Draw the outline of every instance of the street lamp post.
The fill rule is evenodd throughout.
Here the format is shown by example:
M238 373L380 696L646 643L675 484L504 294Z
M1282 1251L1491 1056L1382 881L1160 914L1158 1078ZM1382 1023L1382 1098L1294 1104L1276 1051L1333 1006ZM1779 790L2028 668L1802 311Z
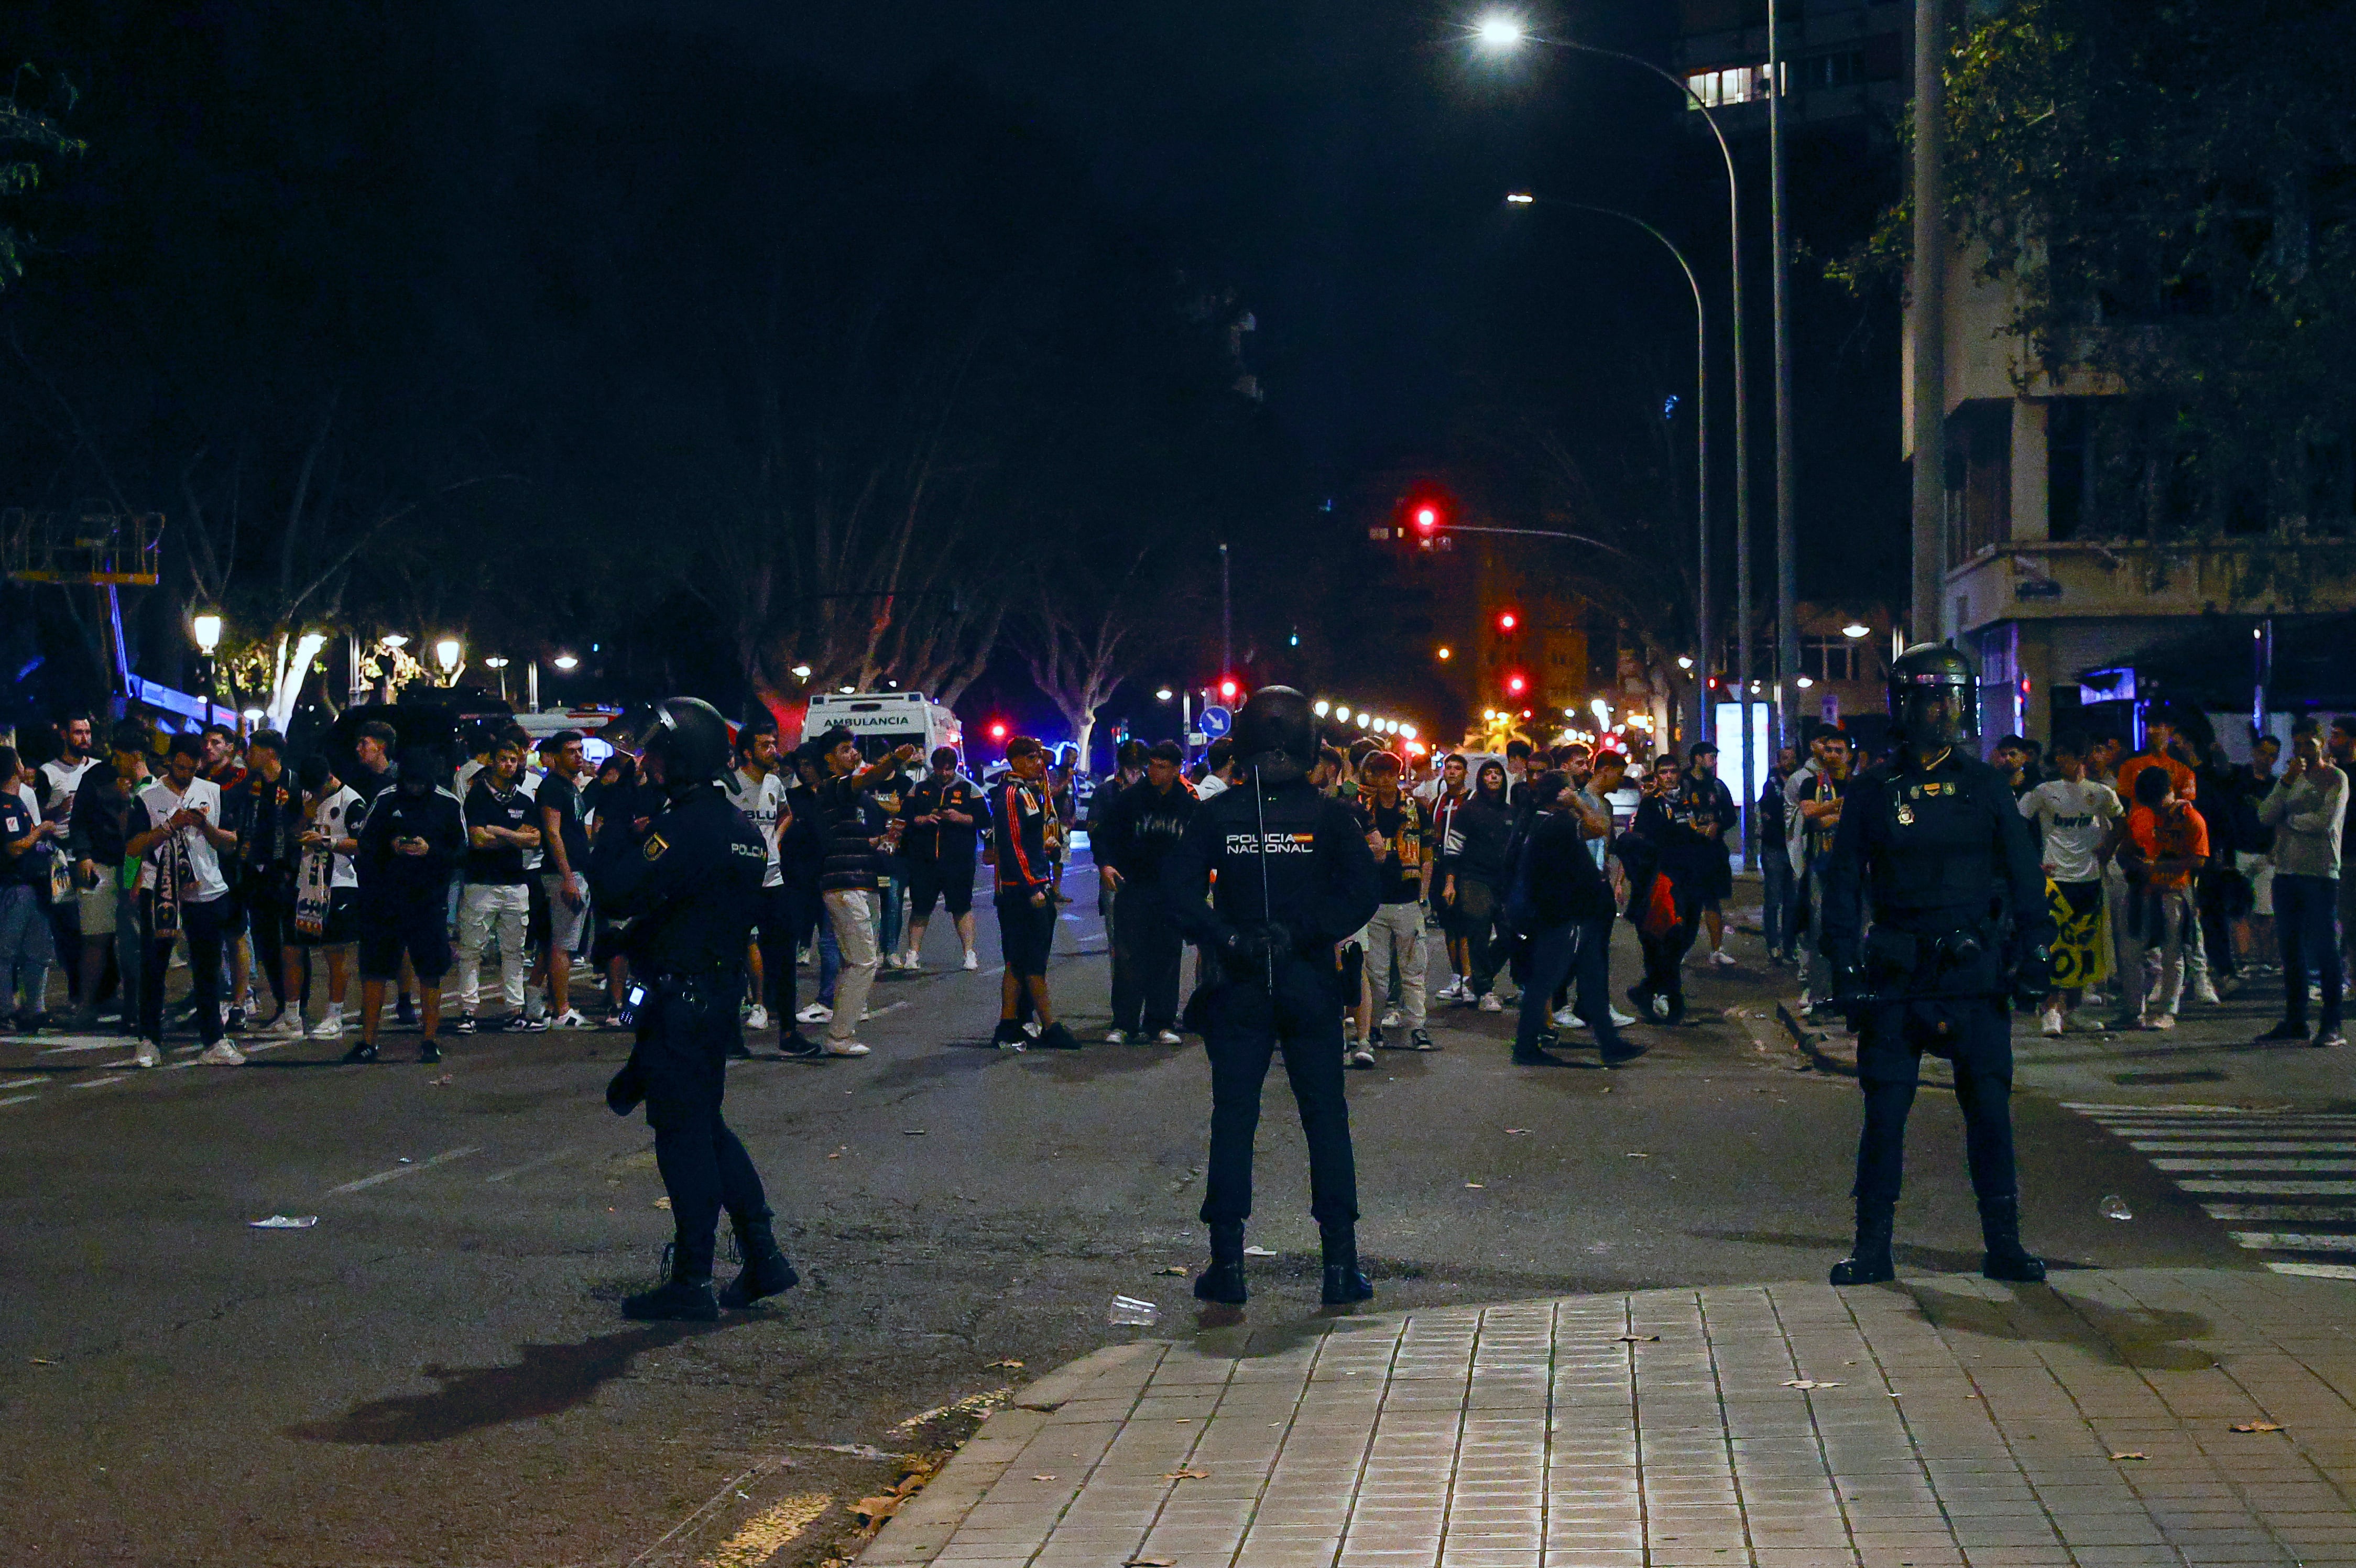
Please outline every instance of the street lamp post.
M208 611L194 616L190 623L192 635L200 651L198 665L198 682L201 688L200 694L207 707L207 720L210 721L210 710L216 700L217 672L216 651L223 635L224 621L219 613Z
M459 639L446 636L436 642L434 650L437 661L444 673L445 686L453 685L463 667L463 646Z
M1703 117L1719 148L1728 181L1731 316L1730 340L1734 367L1737 569L1737 685L1740 697L1743 754L1748 767L1751 749L1751 640L1750 637L1752 598L1750 540L1749 430L1747 381L1745 374L1742 248L1738 176L1730 145L1709 105L1686 81L1641 56L1572 40L1547 38L1530 32L1507 16L1492 16L1478 24L1478 39L1494 48L1536 43L1619 60L1652 73L1682 93ZM1924 5L1936 0L1917 0Z
M1795 486L1789 324L1789 257L1783 103L1786 89L1778 19L1780 0L1767 0L1768 93L1770 128L1773 397L1775 457L1776 620L1776 743L1793 742L1788 693L1797 674Z
M1611 217L1639 227L1668 251L1687 281L1695 309L1697 424L1697 571L1696 617L1697 670L1695 679L1696 738L1709 738L1708 673L1713 645L1711 639L1712 608L1710 557L1710 428L1705 306L1697 274L1681 250L1659 230L1643 219L1619 209L1574 201L1543 198L1547 206L1560 206ZM1543 199L1523 192L1507 199L1514 205L1533 205Z

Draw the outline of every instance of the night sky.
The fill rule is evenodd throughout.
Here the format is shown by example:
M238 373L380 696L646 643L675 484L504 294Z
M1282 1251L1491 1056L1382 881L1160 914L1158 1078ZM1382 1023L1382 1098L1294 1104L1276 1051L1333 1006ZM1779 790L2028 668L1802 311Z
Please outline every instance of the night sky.
M940 70L968 73L1034 112L1083 151L1101 184L1209 280L1232 285L1260 327L1248 351L1269 398L1326 483L1345 488L1359 467L1429 447L1505 344L1505 360L1567 355L1633 328L1688 342L1687 307L1642 240L1556 231L1536 245L1518 242L1499 198L1521 186L1640 210L1672 223L1686 205L1676 106L1665 87L1632 70L1535 50L1511 62L1486 57L1465 35L1476 9L1360 0L1212 0L1184 5L1028 0L1019 6L931 2L788 10L763 0L571 0L527 6L506 0L481 7L484 32L512 63L523 94L563 91L574 41L590 29L643 20L721 32L862 84L895 87ZM1623 5L1531 20L1664 59L1663 6Z

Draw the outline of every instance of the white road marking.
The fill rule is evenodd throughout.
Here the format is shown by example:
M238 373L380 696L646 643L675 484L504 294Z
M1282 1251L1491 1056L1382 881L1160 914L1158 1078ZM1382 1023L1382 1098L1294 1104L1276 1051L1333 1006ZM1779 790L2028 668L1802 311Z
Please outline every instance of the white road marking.
M327 1196L339 1196L367 1188L455 1160L481 1153L480 1146L467 1146L445 1152L423 1161L397 1166L329 1189Z
M2318 1251L2356 1255L2356 1234L2236 1231L2230 1232L2237 1243L2245 1249L2261 1251L2275 1250Z
M2131 1140L2129 1145L2141 1152L2163 1155L2179 1155L2356 1154L2356 1142L2188 1142L2169 1140Z
M2281 1204L2233 1204L2213 1203L2201 1206L2212 1218L2223 1220L2288 1220L2356 1222L2356 1207L2322 1205Z
M36 1094L27 1094L0 1098L0 1106L22 1103L37 1100L40 1097Z
M2356 1282L2356 1265L2309 1263L2269 1261L2264 1264L2268 1270L2284 1275Z
M2166 1172L2212 1173L2247 1172L2254 1173L2345 1172L2356 1176L2356 1162L2345 1158L2288 1159L2186 1159L2155 1158L2150 1162L2156 1169Z
M0 1090L4 1090L45 1085L50 1081L47 1077L33 1077L0 1083Z
M2175 1184L2188 1193L2227 1194L2247 1194L2283 1197L2356 1197L2356 1180L2201 1180L2180 1179Z
M70 1083L66 1087L75 1090L84 1090L106 1085L125 1080L128 1075L118 1074L112 1076Z
M522 1165L496 1173L485 1178L485 1184L504 1182L515 1176L569 1157L573 1150L557 1150L527 1162Z
M120 1036L72 1036L72 1042L44 1048L39 1055L67 1054L108 1049L119 1049L123 1042Z

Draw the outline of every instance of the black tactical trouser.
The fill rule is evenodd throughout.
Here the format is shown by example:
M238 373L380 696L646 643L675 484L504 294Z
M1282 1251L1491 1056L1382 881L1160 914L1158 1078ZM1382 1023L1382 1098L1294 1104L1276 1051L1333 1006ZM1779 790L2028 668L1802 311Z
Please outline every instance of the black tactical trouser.
M1312 1215L1323 1228L1354 1223L1357 1216L1354 1156L1344 1093L1338 972L1328 962L1285 956L1275 962L1273 992L1264 980L1227 978L1215 982L1207 1000L1206 1048L1212 1067L1213 1113L1206 1187L1200 1215L1206 1224L1242 1223L1250 1214L1253 1153L1265 1078L1274 1054L1280 1048L1309 1149Z
M1861 1206L1894 1207L1901 1188L1905 1123L1916 1093L1920 1059L1925 1050L1952 1058L1958 1101L1965 1120L1967 1157L1975 1196L1982 1201L2016 1196L2016 1169L2009 1106L2012 1075L2009 1008L2006 998L1883 1004L1867 1010L1860 1022L1858 1060L1866 1112L1858 1155L1854 1195Z
M1123 887L1119 894L1113 932L1112 1027L1131 1033L1151 1033L1176 1026L1183 941L1180 933L1160 904L1146 893Z
M727 1055L742 1036L737 1007L744 982L740 970L723 970L691 978L666 976L657 980L640 1023L635 1058L644 1077L648 1122L655 1133L657 1165L671 1203L682 1273L708 1276L714 1250L717 1219L723 1206L738 1227L770 1218L763 1185L744 1148L722 1118Z

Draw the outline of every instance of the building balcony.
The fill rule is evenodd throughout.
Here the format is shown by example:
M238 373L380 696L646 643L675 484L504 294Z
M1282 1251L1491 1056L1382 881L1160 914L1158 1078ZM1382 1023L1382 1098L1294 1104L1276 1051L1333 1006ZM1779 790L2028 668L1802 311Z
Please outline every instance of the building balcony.
M2223 616L2322 615L2356 609L2356 542L2337 538L2269 535L2212 541L2008 541L1988 545L1946 573L1947 592L1956 629L1970 632L1999 622Z

